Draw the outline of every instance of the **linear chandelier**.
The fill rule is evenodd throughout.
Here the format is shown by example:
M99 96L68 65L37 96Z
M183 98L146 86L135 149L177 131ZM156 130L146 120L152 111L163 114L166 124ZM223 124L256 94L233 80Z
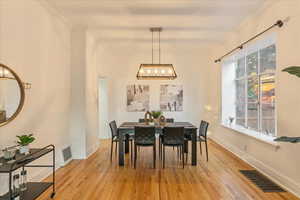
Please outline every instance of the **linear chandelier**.
M173 80L177 78L177 75L173 66L173 64L162 64L160 63L161 59L160 36L161 31L162 33L162 27L153 27L149 29L152 33L152 63L150 64L141 64L137 73L137 79L140 80ZM154 48L153 50L154 42L153 38L154 32L158 32L159 50L159 60L158 64L154 64L153 60L153 56Z

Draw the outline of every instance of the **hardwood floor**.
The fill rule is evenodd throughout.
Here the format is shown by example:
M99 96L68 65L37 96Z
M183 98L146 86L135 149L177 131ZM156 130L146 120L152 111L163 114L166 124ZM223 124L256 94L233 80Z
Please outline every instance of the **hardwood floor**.
M176 151L169 147L166 151L166 168L162 170L160 162L158 162L156 169L152 169L152 148L142 148L140 151L136 170L131 163L129 155L126 155L126 167L119 167L117 164L117 154L114 158L113 162L110 162L110 140L101 140L101 145L100 149L86 160L74 160L65 167L58 170L57 175L57 193L54 199L59 200L164 200L229 200L233 199L240 200L248 200L252 199L259 200L265 199L272 200L294 200L299 199L290 193L264 193L240 174L238 170L243 169L251 169L253 168L214 142L209 141L209 162L206 161L204 152L202 156L198 156L198 167L190 166L190 158L187 166L183 169L177 159ZM50 190L38 199L41 200L46 200L50 199Z

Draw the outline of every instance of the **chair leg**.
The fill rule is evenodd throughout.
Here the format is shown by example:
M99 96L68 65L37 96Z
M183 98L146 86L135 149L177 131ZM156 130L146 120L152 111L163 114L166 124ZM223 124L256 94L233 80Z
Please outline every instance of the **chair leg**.
M182 150L181 152L183 153L181 154L182 156L182 161L183 167L184 169L184 146L185 145L181 146Z
M135 143L134 148L134 168L136 168L137 154L137 147Z
M158 139L159 141L159 145L158 143L159 147L159 158L161 161L161 140L160 135Z
M202 150L201 141L199 141L200 151L201 156L202 154Z
M161 161L162 159L163 149L163 145L162 141L163 142L161 137L161 143L160 144L161 148L160 146L161 156Z
M110 158L111 156L111 162L112 160L113 148L113 139L111 142L111 153Z
M207 139L205 141L206 149L206 153L207 163L208 161L208 150L207 143Z
M115 155L117 155L117 152L118 142L115 142L116 146L115 144Z
M131 163L133 160L133 141L131 139L130 143L131 149Z
M156 145L154 145L153 148L153 165L155 169L156 167Z
M163 152L162 151L163 157L163 168L165 168L165 146L163 144L162 148Z

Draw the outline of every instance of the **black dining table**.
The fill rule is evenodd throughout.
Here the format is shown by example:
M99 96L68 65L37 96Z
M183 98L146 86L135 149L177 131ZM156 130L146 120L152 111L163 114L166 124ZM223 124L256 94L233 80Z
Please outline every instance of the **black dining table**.
M134 133L134 127L137 126L155 126L157 134L158 133L163 133L163 128L167 126L176 127L184 127L185 132L185 136L190 138L191 140L192 145L191 154L191 164L195 166L196 164L197 166L197 127L192 124L188 122L181 122L167 123L163 126L159 125L148 125L144 123L134 122L123 122L118 129L119 137L119 166L124 166L124 155L129 152L129 135L133 135ZM186 144L185 152L188 152L188 147ZM124 142L125 139L125 144Z

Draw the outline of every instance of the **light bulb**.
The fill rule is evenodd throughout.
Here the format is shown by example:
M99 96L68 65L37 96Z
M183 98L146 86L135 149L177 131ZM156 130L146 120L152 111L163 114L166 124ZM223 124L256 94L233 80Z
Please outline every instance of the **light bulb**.
M140 73L143 74L144 72L143 68L142 70L141 68Z
M8 70L4 70L4 74L7 75L9 74L9 71Z
M170 68L168 71L169 74L172 74L172 70Z
M156 75L158 72L158 70L156 69L154 71Z
M148 68L147 73L150 74L151 72L150 68L149 70Z
M164 74L165 72L165 70L161 70L161 73Z

